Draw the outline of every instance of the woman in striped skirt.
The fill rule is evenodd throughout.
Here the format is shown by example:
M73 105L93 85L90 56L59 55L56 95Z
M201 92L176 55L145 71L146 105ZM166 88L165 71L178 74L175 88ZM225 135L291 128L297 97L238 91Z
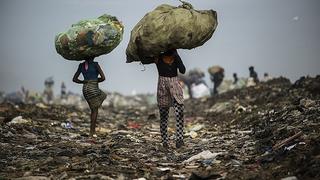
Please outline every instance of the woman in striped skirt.
M73 82L80 84L83 84L83 88L82 90L85 98L88 103L91 110L91 114L90 118L91 118L90 132L89 136L91 137L95 136L95 133L96 121L98 113L98 109L106 98L106 94L102 91L99 88L98 83L102 82L105 80L105 76L101 68L98 63L99 62L94 62L94 57L86 58L85 62L79 64L78 69L74 75L73 80ZM82 73L84 80L80 80L78 76Z
M180 57L175 49L172 49L160 55L155 61L158 71L159 75L157 93L157 98L160 116L160 128L163 146L168 149L168 132L167 134L168 121L169 109L172 105L175 111L176 121L176 147L179 148L184 145L183 139L184 119L183 91L182 87L178 80L177 75L177 69L179 69L179 72L183 74L185 73L186 69Z

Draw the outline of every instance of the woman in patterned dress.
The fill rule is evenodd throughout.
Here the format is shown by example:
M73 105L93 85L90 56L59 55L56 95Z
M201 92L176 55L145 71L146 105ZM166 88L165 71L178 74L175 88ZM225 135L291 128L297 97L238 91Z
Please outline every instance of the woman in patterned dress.
M184 118L183 91L182 87L178 80L177 74L177 70L184 75L186 69L180 57L175 49L172 49L160 55L155 61L158 71L159 75L157 91L157 100L159 109L160 117L160 128L162 140L163 147L168 148L168 135L167 131L168 123L169 108L173 106L175 112L176 120L176 147L179 148L184 145L183 137L184 123Z
M78 69L74 75L73 80L73 82L80 84L83 84L83 88L82 91L85 98L88 103L91 110L91 115L90 117L91 121L90 128L90 132L89 136L91 137L96 136L95 133L96 122L98 113L98 109L106 98L106 94L101 90L99 88L98 83L102 82L105 80L105 76L101 68L98 63L99 62L94 62L94 57L89 57L91 58L87 58L84 62L79 64ZM84 80L80 80L78 76L82 73Z

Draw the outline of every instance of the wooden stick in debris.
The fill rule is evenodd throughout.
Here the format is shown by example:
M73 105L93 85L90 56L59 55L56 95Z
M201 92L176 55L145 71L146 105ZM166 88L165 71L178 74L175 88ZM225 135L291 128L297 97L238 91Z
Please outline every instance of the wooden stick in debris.
M278 143L273 146L273 150L276 150L282 147L287 144L291 141L299 137L303 134L302 131L299 131L299 132L292 136L284 140L279 143Z

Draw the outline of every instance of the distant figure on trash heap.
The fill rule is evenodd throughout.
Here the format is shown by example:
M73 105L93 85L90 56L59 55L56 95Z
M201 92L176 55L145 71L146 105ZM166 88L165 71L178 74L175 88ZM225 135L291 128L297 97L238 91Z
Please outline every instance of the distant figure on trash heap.
M273 79L266 71L264 74L264 76L262 80L264 82L266 82Z
M105 76L101 68L98 63L99 62L94 62L94 57L88 57L84 62L79 64L78 68L73 78L73 82L80 84L83 84L83 88L82 91L85 98L88 103L91 110L91 114L90 118L91 118L90 132L89 136L91 137L95 137L95 130L97 117L98 113L98 109L106 98L106 94L101 90L99 88L98 83L102 82L105 80ZM82 73L84 80L80 80L78 76Z
M237 73L233 73L233 77L234 79L233 84L236 85L237 84L239 79L238 80Z
M46 79L44 83L45 87L45 89L43 93L43 95L45 98L45 100L47 104L51 104L53 101L53 88L54 82L53 77L50 77Z
M65 83L63 81L61 84L61 99L66 99L67 98L66 87Z
M217 89L221 84L224 78L224 69L222 67L218 66L214 66L210 68L213 70L210 70L209 68L210 79L214 85L212 93L212 95L214 95L218 94L218 90Z
M192 100L195 96L195 95L193 91L194 86L198 86L200 84L205 84L203 85L207 86L206 82L204 80L204 76L205 76L204 72L199 69L196 68L191 70L185 75L180 75L179 78L181 80L186 84L188 91L189 96Z
M159 109L160 117L160 129L162 140L162 142L164 149L169 147L167 127L168 129L168 122L169 110L172 105L175 111L176 121L176 147L179 148L184 145L183 137L184 133L183 134L184 128L184 118L183 91L182 87L179 83L177 75L177 69L179 69L179 72L183 74L185 73L186 69L179 55L178 54L176 49L171 49L161 54L155 59L155 63L157 67L159 76L157 90L157 100Z
M253 66L250 66L249 69L249 77L252 78L253 78L254 82L257 84L259 81L257 72L255 71Z

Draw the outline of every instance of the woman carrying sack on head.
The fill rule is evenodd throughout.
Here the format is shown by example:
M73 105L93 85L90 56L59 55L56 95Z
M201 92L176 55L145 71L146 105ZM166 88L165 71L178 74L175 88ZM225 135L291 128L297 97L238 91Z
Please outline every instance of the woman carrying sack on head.
M102 82L105 80L105 76L101 68L98 63L99 62L94 62L94 57L89 57L91 58L87 58L84 62L79 64L78 69L74 75L73 80L73 82L80 84L83 84L83 88L82 90L85 98L88 103L91 110L91 114L90 118L91 118L90 132L89 136L92 137L96 136L95 133L96 122L98 113L98 109L106 98L106 94L101 90L99 88L98 83ZM84 80L80 80L78 76L82 73Z
M172 105L175 111L176 121L176 147L179 148L184 145L183 139L184 123L184 115L183 94L183 90L181 85L178 80L177 73L177 69L179 69L179 72L183 74L185 73L186 69L180 57L175 49L172 49L166 52L165 52L158 57L155 61L158 71L159 75L157 91L157 98L160 116L160 128L163 146L164 148L168 148L168 131L167 133L168 121L169 109Z

